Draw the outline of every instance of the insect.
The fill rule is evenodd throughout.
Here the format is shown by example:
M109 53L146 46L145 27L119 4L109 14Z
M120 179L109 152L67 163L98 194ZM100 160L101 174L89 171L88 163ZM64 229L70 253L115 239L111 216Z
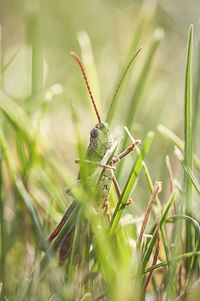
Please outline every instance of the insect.
M128 154L134 150L141 141L137 140L120 154L117 156L114 155L118 142L119 141L114 141L112 136L110 132L108 124L106 122L102 121L93 96L91 91L85 71L82 63L79 57L72 51L71 54L79 66L83 76L92 104L98 120L98 123L91 129L90 134L90 141L85 157L84 161L90 165L88 177L94 176L96 169L101 165L101 172L96 184L96 192L97 190L96 199L99 207L104 208L110 220L111 217L109 210L109 205L108 198L112 183L113 183L117 194L120 199L121 192L120 188L114 175L114 169L117 162L118 162ZM72 213L75 213L75 219L77 218L80 206L76 200L74 200L65 213L63 217L58 225L54 230L48 239L51 243L61 230L67 221L69 217ZM67 233L59 248L59 254L60 260L64 260L69 253L71 246L75 230L76 221L73 219L73 224Z

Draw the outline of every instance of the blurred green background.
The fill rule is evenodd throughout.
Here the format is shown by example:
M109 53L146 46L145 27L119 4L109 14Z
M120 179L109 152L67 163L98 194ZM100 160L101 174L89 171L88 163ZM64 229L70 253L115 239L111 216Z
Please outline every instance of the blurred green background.
M81 108L79 117L84 138L87 142L88 132L94 122L88 119L88 107L90 106L83 81L78 70L69 54L70 49L80 53L77 34L85 30L90 38L93 51L95 64L97 71L101 102L100 109L102 116L106 117L118 72L127 55L128 50L139 23L141 31L138 47L142 45L143 49L138 58L133 71L133 79L125 89L119 100L120 106L125 112L127 103L135 84L135 79L144 61L154 31L158 26L164 30L164 37L154 58L153 63L135 118L135 132L134 136L140 138L150 129L156 130L157 124L162 123L174 130L178 134L183 135L182 123L183 117L183 103L185 58L188 26L192 23L196 24L198 20L199 5L198 1L134 1L56 1L10 1L1 1L1 13L3 58L6 62L18 49L19 51L13 62L6 71L4 76L3 85L8 94L20 101L37 94L55 83L60 83L63 87L63 94L58 97L50 104L48 117L45 130L53 148L59 153L66 165L71 164L74 155L73 140L73 130L70 119L70 101L76 107L77 111ZM163 140L156 147L159 151L154 158L155 162L164 154L166 146ZM124 125L123 119L116 116L111 132L116 132L118 128ZM31 71L31 46L34 46L36 67ZM43 78L41 73L43 59ZM99 93L95 87L94 95ZM32 80L32 71L34 76Z

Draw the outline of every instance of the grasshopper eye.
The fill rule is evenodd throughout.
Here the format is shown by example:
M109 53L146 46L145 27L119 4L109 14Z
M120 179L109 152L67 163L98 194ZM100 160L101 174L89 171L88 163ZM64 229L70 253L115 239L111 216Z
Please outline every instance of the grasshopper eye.
M99 130L95 127L90 131L90 134L91 138L97 138L99 134Z

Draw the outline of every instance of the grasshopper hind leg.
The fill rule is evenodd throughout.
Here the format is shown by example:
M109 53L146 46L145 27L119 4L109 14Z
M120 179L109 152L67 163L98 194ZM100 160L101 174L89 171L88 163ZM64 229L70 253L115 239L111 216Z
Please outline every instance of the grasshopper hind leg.
M65 260L68 256L70 252L72 245L72 243L74 235L74 228L73 228L64 240L60 247L59 252L59 258L61 262Z

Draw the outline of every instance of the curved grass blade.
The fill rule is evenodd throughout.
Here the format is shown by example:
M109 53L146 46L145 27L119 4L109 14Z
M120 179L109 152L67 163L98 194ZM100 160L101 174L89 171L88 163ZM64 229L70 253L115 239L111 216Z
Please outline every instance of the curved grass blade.
M180 149L182 150L180 151L184 151L184 143L175 133L165 126L161 124L159 124L157 128L158 131L161 135L172 143ZM194 163L196 168L200 171L200 161L198 157L194 154L193 153Z
M170 262L174 262L182 260L196 256L200 256L200 251L193 251L195 252L190 252L184 253L180 255L176 256L172 258L171 258ZM144 270L144 274L148 273L153 270L166 266L170 265L169 264L169 262L162 262L160 263L155 265L150 267L151 268L148 268Z

